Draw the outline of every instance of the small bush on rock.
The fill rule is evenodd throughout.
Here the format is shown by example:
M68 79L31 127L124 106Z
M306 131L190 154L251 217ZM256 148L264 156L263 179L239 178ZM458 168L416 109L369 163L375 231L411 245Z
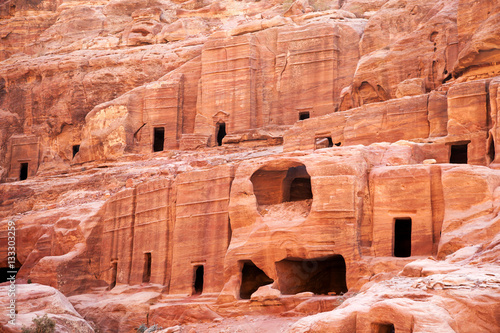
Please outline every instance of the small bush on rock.
M159 326L155 324L148 328L147 325L146 326L143 322L138 328L136 328L137 333L148 333L157 331L162 330L162 327Z
M55 321L48 317L47 314L43 314L45 315L41 317L37 316L36 317L32 319L33 324L28 328L23 326L22 331L22 333L55 333Z

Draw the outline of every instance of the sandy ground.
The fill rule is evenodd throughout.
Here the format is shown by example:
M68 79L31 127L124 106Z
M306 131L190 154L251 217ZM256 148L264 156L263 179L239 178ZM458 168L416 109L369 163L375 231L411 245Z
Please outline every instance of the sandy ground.
M178 332L193 333L203 332L216 333L275 333L286 332L288 328L302 317L287 317L263 316L251 316L247 315L235 318L226 318L216 323L204 323L187 325L181 326L181 330Z

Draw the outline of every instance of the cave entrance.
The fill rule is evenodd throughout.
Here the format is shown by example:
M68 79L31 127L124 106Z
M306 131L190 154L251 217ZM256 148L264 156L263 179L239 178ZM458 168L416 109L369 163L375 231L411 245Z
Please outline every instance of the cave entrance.
M79 151L80 147L80 145L74 145L73 144L72 149L73 155L72 153L73 159Z
M142 281L144 283L148 283L150 282L151 274L151 253L145 253L144 256L144 265Z
M305 165L300 165L287 168L283 170L273 170L259 169L252 175L251 180L256 198L259 205L272 205L292 201L299 201L313 198L310 177L306 169Z
M284 259L276 263L276 267L278 278L278 283L280 291L284 294L295 294L303 292L311 292L321 295L335 294L339 295L348 291L346 281L346 266L345 261L342 255L335 255L316 259L304 259L292 258Z
M251 295L260 287L274 282L274 280L270 278L260 269L251 261L243 261L239 263L242 264L242 280L240 290L240 299L250 299Z
M467 164L468 160L468 143L464 143L466 144L452 144L450 148L450 163L459 164Z
M412 226L412 222L411 218L396 218L394 222L394 240L393 249L395 257L411 257L411 240Z
M29 164L27 163L21 163L20 166L20 174L19 178L22 182L22 180L26 180L28 177Z
M334 146L333 141L331 137L316 137L315 140L315 149L329 148Z
M311 182L310 178L294 178L290 185L290 196L289 201L299 201L303 200L312 199L312 195Z
M388 323L374 323L376 324L372 324L372 332L377 333L395 333L395 329L394 324Z
M202 294L203 290L204 282L204 266L202 265L197 265L199 266L194 266L194 274L193 291L192 295L197 295Z
M117 261L113 261L115 262L112 262L112 269L111 278L111 282L109 286L109 288L110 290L114 288L116 286L117 278Z
M164 149L165 131L164 127L155 127L154 130L154 134L153 151L156 152L163 151Z
M223 122L221 122L217 124L216 131L217 146L222 146L223 142L223 139L226 135L226 124Z

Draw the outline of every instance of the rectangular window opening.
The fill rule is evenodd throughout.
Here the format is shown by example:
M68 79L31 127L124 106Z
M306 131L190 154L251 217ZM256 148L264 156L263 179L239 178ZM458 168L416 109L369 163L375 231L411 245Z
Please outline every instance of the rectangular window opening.
M411 240L412 226L412 222L411 218L396 218L394 222L394 257L411 257Z
M151 274L151 253L145 253L144 256L144 266L142 282L144 283L148 283L150 282Z
M309 119L310 117L310 112L306 111L307 112L300 112L299 114L299 118L300 122L302 120Z
M390 323L389 324L375 323L377 324L372 324L372 332L377 333L395 333L395 329L394 325Z
M21 163L20 166L20 174L19 178L22 182L22 180L26 180L28 178L29 164L27 163Z
M165 131L164 127L157 127L155 128L154 129L154 134L153 151L156 152L163 151L164 149Z
M464 144L455 144L451 145L450 150L451 150L450 155L450 163L459 164L467 164L468 160L468 143Z

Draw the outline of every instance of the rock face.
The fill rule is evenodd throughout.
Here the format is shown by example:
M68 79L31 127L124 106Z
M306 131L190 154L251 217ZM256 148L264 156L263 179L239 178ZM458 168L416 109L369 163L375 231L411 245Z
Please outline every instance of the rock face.
M17 270L17 325L3 324L2 331L17 332L36 315L48 313L56 322L58 332L128 332L154 323L171 331L221 332L238 330L308 332L494 332L500 330L499 311L500 192L498 107L500 86L498 21L500 6L493 1L446 0L244 1L121 0L66 2L9 0L0 5L0 240L8 244L9 225L16 225L16 255L13 263L8 246L0 247L0 270ZM8 282L0 287L0 300L8 305Z
M90 333L95 331L88 322L87 322L77 313L72 305L64 295L54 288L37 284L24 284L16 286L16 291L17 304L16 311L16 324L7 323L11 320L6 311L0 315L2 322L2 331L7 333L14 332L19 332L23 326L28 327L32 326L32 320L43 313L47 313L49 318L55 322L55 330L58 332L77 332ZM10 300L8 293L8 286L0 286L1 296L0 300L3 307L7 310Z

